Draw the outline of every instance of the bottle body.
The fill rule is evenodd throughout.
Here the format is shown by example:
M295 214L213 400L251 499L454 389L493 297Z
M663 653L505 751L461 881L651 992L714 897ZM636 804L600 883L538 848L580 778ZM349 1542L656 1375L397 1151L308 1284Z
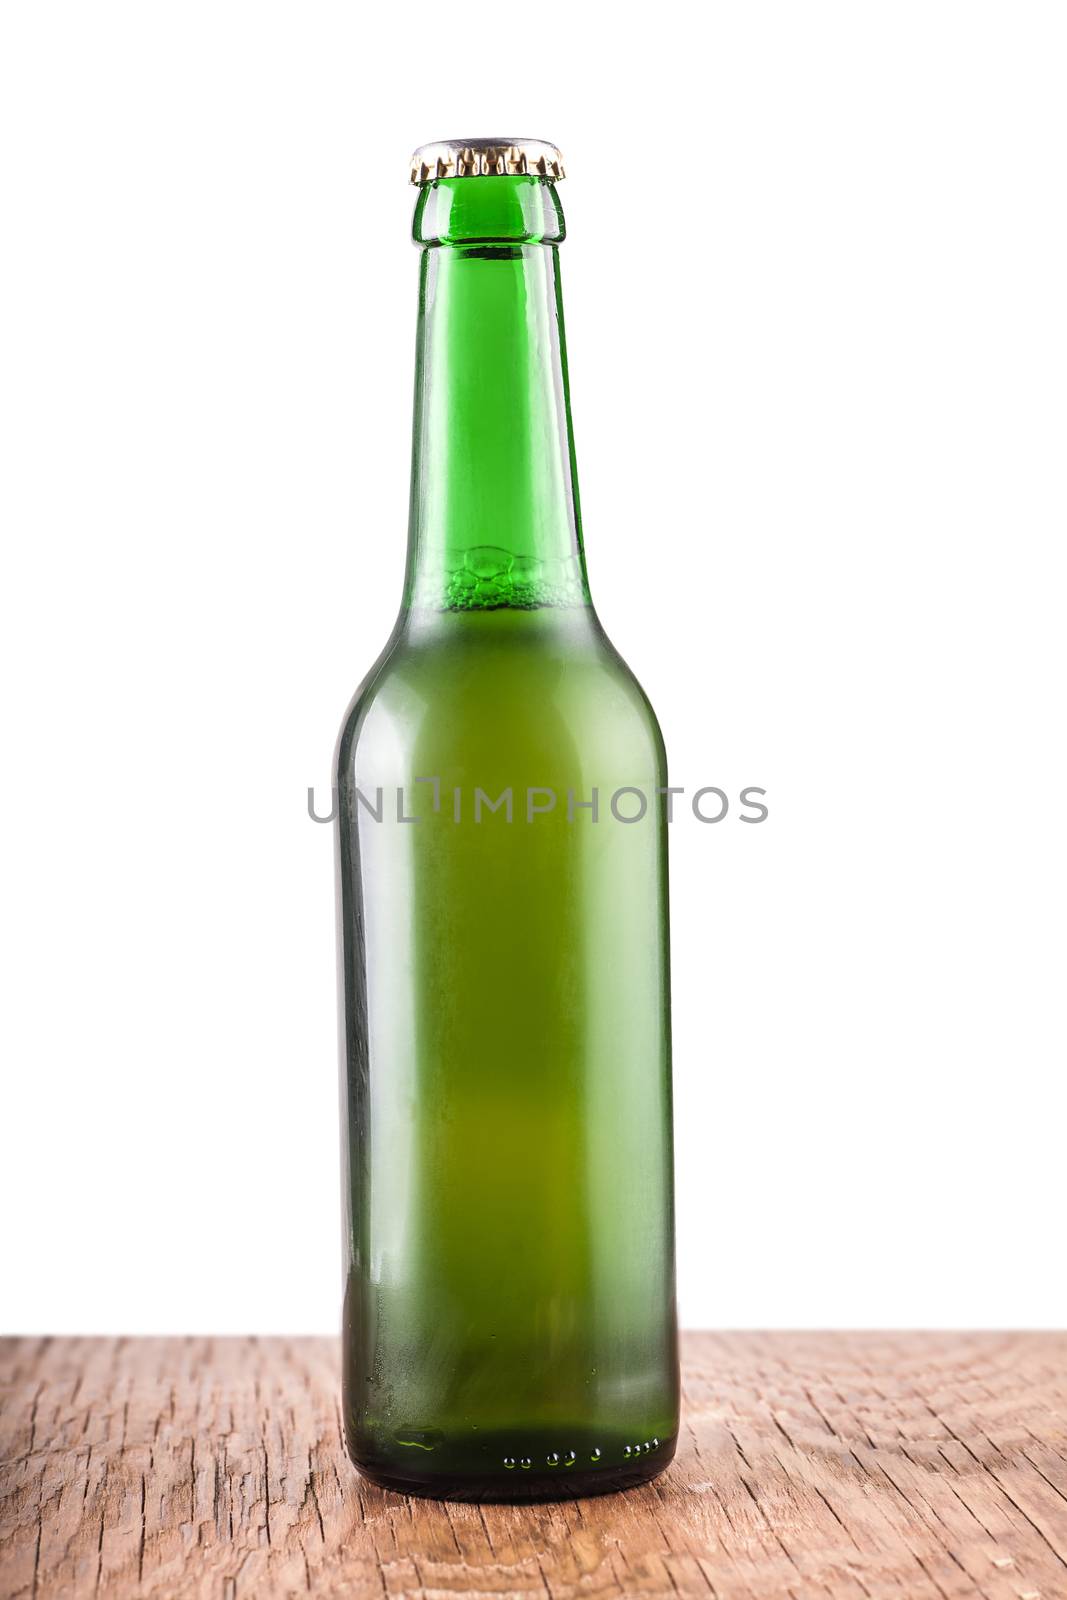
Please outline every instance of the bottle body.
M457 591L455 546L441 541L440 602L405 607L392 640L347 714L338 749L339 895L345 1012L343 1068L346 1262L343 1410L348 1447L358 1467L383 1485L445 1497L511 1499L587 1494L645 1480L664 1468L675 1449L678 1397L674 1291L664 751L654 713L581 594L539 604L538 573L580 570L580 551L535 551L496 523L494 546L464 539ZM516 561L524 558L522 603L515 603Z

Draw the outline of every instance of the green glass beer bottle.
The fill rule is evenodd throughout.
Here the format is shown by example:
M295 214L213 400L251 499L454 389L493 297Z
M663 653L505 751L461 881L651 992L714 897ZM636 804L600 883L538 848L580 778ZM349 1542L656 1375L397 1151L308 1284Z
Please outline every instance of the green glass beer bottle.
M557 253L565 231L557 190L559 151L537 140L483 139L426 146L414 156L415 240L421 252L408 564L402 608L390 640L348 709L338 744L338 876L344 1011L342 1065L346 1259L343 1408L348 1449L358 1469L381 1486L440 1497L498 1500L569 1497L625 1487L657 1476L676 1449L678 1390L674 1271L664 748L650 703L602 630L587 589L571 428Z

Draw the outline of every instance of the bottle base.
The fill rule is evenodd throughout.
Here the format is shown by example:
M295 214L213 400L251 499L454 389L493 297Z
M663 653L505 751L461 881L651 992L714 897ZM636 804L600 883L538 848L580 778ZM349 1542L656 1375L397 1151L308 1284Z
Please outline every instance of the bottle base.
M441 1464L439 1471L369 1458L349 1449L349 1455L359 1474L375 1485L397 1493L445 1501L503 1503L551 1502L625 1491L657 1479L666 1469L675 1455L677 1436L644 1446L624 1447L635 1452L631 1459L589 1462L571 1461L567 1452L550 1465L547 1456L535 1465L531 1457L515 1458L511 1463L480 1470L472 1463Z

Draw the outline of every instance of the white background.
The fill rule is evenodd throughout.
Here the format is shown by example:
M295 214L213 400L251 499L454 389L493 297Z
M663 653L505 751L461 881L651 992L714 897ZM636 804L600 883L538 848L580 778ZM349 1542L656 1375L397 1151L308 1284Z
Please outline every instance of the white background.
M1064 435L1067 412L1065 12L1037 4L772 4L459 8L223 0L83 5L9 1L0 14L0 320L2 327L4 1113L2 1325L22 1331L333 1330L339 1301L332 831L307 819L306 786L325 792L339 717L393 622L403 564L416 286L406 159L414 143L451 134L511 132L555 139L567 156L564 280L588 558L600 614L661 714L676 783L766 786L772 815L763 827L678 821L672 832L681 1311L687 1325L1054 1324L1064 1322Z

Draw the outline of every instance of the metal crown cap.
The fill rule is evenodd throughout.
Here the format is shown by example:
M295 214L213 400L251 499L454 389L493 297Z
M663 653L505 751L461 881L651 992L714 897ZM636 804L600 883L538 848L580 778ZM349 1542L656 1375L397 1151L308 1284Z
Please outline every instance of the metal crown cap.
M558 181L565 176L561 153L554 145L540 139L496 137L443 140L419 146L411 158L411 183L420 186L438 179L495 175L532 175Z

